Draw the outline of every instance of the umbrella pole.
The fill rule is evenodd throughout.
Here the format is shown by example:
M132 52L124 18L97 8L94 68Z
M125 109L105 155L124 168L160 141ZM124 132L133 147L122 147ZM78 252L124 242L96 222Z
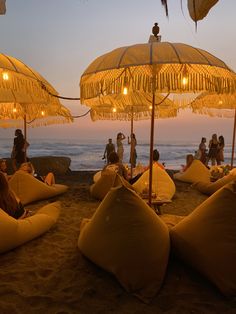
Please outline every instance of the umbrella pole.
M26 117L26 113L24 116L24 138L26 142L27 136L27 128ZM27 148L25 144L25 163L27 159L26 160L27 152Z
M152 203L152 183L153 163L153 155L154 137L154 126L155 108L155 92L153 92L152 101L152 108L151 123L150 140L150 152L149 169L149 191L148 200L150 207Z
M133 108L132 106L131 119L131 132L130 137L131 135L130 142L131 140L130 145L131 143L130 151L130 155L131 171L131 180L133 177L133 165L134 155L133 157L134 153L134 149L133 144L134 146L134 141L132 140L133 128Z
M231 170L233 167L234 157L235 141L236 124L236 110L235 108L234 123L233 132L232 147L231 163Z

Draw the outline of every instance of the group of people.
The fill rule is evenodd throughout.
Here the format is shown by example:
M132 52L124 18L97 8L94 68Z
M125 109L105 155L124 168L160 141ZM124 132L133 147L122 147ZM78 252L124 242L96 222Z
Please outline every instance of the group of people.
M120 163L124 162L123 161L124 152L123 141L124 139L125 141L126 137L122 132L119 132L117 135L116 142L117 150L115 147L114 143L113 143L111 138L108 139L108 143L106 145L103 157L103 159L106 159L107 165L109 162L109 158L110 154L116 152L117 155ZM128 144L131 145L130 160L130 164L133 166L131 167L136 167L137 155L136 148L137 142L136 137L134 133L132 133L129 139L129 136L128 139Z
M208 147L206 145L206 138L202 137L200 144L198 149L196 158L200 160L201 160L207 167L210 160L212 165L221 165L221 162L224 162L224 149L225 143L224 138L221 134L217 139L217 134L213 134L212 137L209 142Z
M14 172L18 171L22 171L28 173L37 179L41 181L50 186L55 184L55 179L54 175L51 171L45 176L40 176L35 173L34 167L27 157L26 153L29 143L25 139L21 130L18 128L15 132L15 135L11 157L12 159L12 164ZM0 159L0 208L15 219L24 218L28 215L28 212L21 203L20 199L17 196L10 188L9 183L11 176L8 174L7 163L5 159Z

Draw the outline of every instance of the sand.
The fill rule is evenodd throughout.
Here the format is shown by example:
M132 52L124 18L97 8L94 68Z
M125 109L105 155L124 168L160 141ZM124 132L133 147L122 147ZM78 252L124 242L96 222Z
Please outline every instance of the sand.
M236 302L225 298L208 280L199 274L171 256L163 287L150 304L145 304L124 290L113 276L95 265L84 257L77 248L77 242L79 234L79 228L82 217L90 218L100 203L89 196L89 185L92 181L93 172L72 172L71 174L57 177L57 182L66 184L70 187L67 193L51 200L38 202L27 207L34 211L46 204L55 200L60 200L62 204L62 211L58 222L51 230L40 237L14 250L0 255L0 314L11 313L56 313L60 314L71 313L87 314L100 313L125 313L129 314L162 313L236 313ZM173 202L162 207L162 216L169 219L169 215L187 215L207 197L192 188L189 184L176 182L177 190Z

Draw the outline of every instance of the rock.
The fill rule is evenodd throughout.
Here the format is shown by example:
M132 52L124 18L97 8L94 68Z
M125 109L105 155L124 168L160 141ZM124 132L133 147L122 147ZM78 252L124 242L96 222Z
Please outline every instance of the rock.
M30 158L30 163L31 161L35 169L35 172L40 175L45 175L49 172L53 172L56 175L62 175L67 173L70 172L70 168L71 160L69 157L46 156L43 156L39 157L34 157ZM9 174L13 173L12 164L11 159L7 159L7 163L8 171Z

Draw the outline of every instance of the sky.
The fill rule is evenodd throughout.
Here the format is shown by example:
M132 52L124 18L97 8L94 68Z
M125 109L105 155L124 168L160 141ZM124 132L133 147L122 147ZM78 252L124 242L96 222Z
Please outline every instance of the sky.
M41 74L47 81L53 85L60 95L68 97L80 97L79 81L82 74L90 63L99 56L119 47L148 42L154 22L159 24L162 41L185 43L206 50L222 60L235 71L236 67L236 42L235 37L236 22L235 18L236 6L236 1L230 0L220 0L211 10L205 19L198 22L197 30L187 11L187 0L183 0L183 11L181 11L181 0L169 0L169 18L166 17L165 12L160 0L50 0L6 0L7 11L5 15L0 15L0 52L18 59L25 63ZM213 133L224 134L227 143L232 141L233 119L213 118L206 116L193 114L187 110L172 119L155 120L155 139L174 141L200 141L202 136L210 138ZM90 139L97 139L107 141L108 137L116 138L116 134L121 131L127 135L130 133L130 123L117 121L102 121L92 122L89 115L85 117L76 119L73 124L50 126L30 129L28 133L29 138L63 138L83 140ZM139 121L134 124L134 128L137 138L143 141L149 141L150 121ZM65 101L60 102L70 109L73 115L81 115L88 111L88 107L81 105L79 101ZM14 137L14 129L0 129L0 138Z

